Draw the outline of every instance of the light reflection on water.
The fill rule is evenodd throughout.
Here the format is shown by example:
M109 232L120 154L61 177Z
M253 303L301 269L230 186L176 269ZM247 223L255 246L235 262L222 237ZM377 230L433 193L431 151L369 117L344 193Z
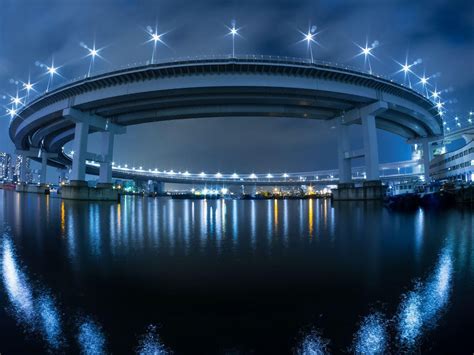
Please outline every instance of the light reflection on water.
M363 319L354 335L354 342L352 346L352 351L357 354L385 354L391 346L402 352L411 352L415 350L424 333L436 327L438 320L444 309L448 306L453 269L452 250L451 246L446 246L441 252L435 266L424 282L419 281L415 282L414 289L402 295L398 313L388 320L383 314L377 312L370 314ZM301 341L297 350L297 354L324 354L329 352L330 341L322 337L312 329ZM394 341L390 342L390 328L392 324L394 328Z
M153 325L150 325L147 330L145 334L139 340L139 344L135 352L140 355L162 355L169 354L170 352L163 343L162 343L157 331L157 327Z
M364 354L380 354L385 353L389 346L389 340L387 328L390 324L394 324L398 344L393 344L397 349L413 351L423 334L436 326L436 322L445 307L447 307L451 290L452 270L452 250L451 246L446 246L440 253L437 263L424 282L420 281L415 282L414 289L402 294L401 301L398 312L392 319L387 319L379 313L371 314L364 319L354 336L353 350L357 353Z
M354 337L354 344L353 349L356 354L382 354L386 352L388 338L387 329L387 322L384 318L384 316L378 313L374 313L364 318L359 328Z
M327 266L335 268L334 274L353 265L354 255L363 254L355 262L372 261L378 272L383 264L382 253L387 247L382 242L396 247L397 243L385 239L367 227L367 235L353 232L364 228L363 220L368 211L381 218L387 218L386 211L362 205L351 208L341 206L335 207L328 201L315 200L301 201L253 201L140 199L124 198L121 204L76 204L65 201L58 202L58 232L66 254L78 275L89 266L91 259L98 264L111 259L118 262L152 256L158 260L177 256L185 271L189 260L215 259L232 261L234 256L244 268L247 262L258 269L259 265L252 260L261 259L275 263L274 254L299 258L315 273L328 273ZM420 263L427 260L423 254L431 241L425 234L430 227L425 220L430 214L419 211L415 217L406 219L390 216L401 225L407 219L412 232L408 238L399 238L409 245L407 254L416 261L413 282L412 273L396 291L395 311L388 312L379 308L374 311L360 314L360 322L355 321L349 333L353 335L351 344L343 344L357 353L378 353L416 350L422 338L433 329L449 304L453 285L453 247L448 240L427 276L420 272ZM56 297L46 288L40 288L36 279L31 284L14 249L12 239L19 248L25 241L18 237L2 239L2 278L13 314L29 332L38 332L51 349L59 349L73 342L85 352L98 353L107 351L106 344L112 344L114 339L105 320L92 314L83 318L81 309L71 309L63 314L60 297ZM322 323L322 332L310 332L297 346L298 353L309 354L328 353L335 342ZM169 338L158 336L157 327L150 326L142 337L135 337L134 350L140 353L166 353ZM457 242L456 261L471 267L474 259L469 257L472 247L467 237ZM332 265L321 263L324 269L318 270L308 261L308 257L325 258L324 254L340 256ZM13 214L15 226L24 222L25 213L12 208L7 214ZM297 261L293 264L288 263L293 270L282 268L282 278L294 276L290 272L301 272ZM155 324L162 319L149 319L145 324ZM74 330L74 337L66 334L67 327ZM440 241L431 257L440 249ZM331 249L342 250L338 253L331 254ZM359 216L353 220L346 222L350 216ZM55 209L53 199L48 208ZM361 250L354 250L358 243L362 246ZM157 262L153 266L171 265ZM143 250L154 250L147 256ZM372 278L372 273L367 281L377 283ZM54 213L49 213L50 220L54 220Z
M38 331L44 338L47 344L53 349L57 349L61 347L62 341L61 319L53 297L49 295L47 291L41 290L36 290L37 297L28 279L17 260L11 240L7 236L2 236L2 278L11 306L11 310L20 325L24 327L26 331L31 332Z
M5 238L4 237L2 245L2 277L9 299L13 306L17 319L31 324L35 316L35 312L32 291L24 273L22 272L17 263L11 241Z
M39 286L33 287L22 268L10 239L7 235L3 235L1 239L2 249L1 247L2 280L10 301L11 310L18 322L28 333L38 333L43 339L50 349L56 351L67 347L67 343L63 333L61 314L54 297L46 290ZM106 338L101 326L89 317L80 317L78 321L73 321L77 330L77 340L81 353L94 355L107 353L106 348ZM167 354L168 350L161 342L154 326L150 326L146 334L140 337L140 342L137 348L137 354ZM69 313L70 321L76 318Z
M98 354L106 354L105 349L106 341L100 326L91 320L87 319L82 322L79 326L79 329L77 339L81 349L81 353L89 355Z
M37 310L44 336L48 344L54 349L58 349L62 346L63 342L62 328L61 323L61 319L59 311L54 302L54 299L46 292L45 292L39 296L37 300Z
M437 263L431 275L423 282L417 283L414 289L406 294L400 306L400 310L397 317L398 323L399 338L402 346L413 347L419 341L423 331L436 326L436 322L441 313L448 304L449 298L451 291L451 284L453 269L452 250L452 246L447 246L442 250Z
M315 330L311 330L311 332L304 337L295 352L299 355L323 355L329 353L328 346L330 345L330 341L324 338Z

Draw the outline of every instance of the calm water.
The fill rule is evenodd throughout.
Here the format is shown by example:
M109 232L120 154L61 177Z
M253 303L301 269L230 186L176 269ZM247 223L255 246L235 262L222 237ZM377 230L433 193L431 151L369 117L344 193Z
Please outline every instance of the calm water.
M149 353L172 352L180 354L249 353L290 353L393 352L472 353L474 349L474 271L473 214L470 210L391 212L376 204L348 203L331 205L330 201L197 201L125 197L120 204L72 202L31 194L0 191L0 350L1 354L22 353Z

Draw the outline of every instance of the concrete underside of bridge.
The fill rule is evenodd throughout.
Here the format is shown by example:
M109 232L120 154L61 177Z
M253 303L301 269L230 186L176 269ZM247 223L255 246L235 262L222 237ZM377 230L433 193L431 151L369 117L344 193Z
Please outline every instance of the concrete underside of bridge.
M70 185L63 188L62 196L69 199L116 200L116 192L109 188L114 173L112 166L114 135L126 133L126 126L150 122L211 117L281 117L323 120L338 128L338 155L339 183L351 183L351 160L364 157L368 181L380 180L377 136L376 128L384 129L410 140L423 143L423 149L428 150L431 139L442 136L442 123L431 101L414 91L382 78L344 68L306 62L227 58L222 60L205 60L158 64L109 73L70 84L46 94L27 105L10 124L10 136L18 151L25 152L42 163L42 183L45 178L47 164L62 168L71 167ZM378 187L369 183L360 190L342 184L338 196L368 199L378 195ZM98 188L86 187L86 160L100 162ZM349 146L348 125L357 124L362 126L363 149L356 151ZM87 152L88 135L100 131L102 145L99 153ZM63 153L63 146L72 139L74 152L72 160ZM428 171L429 155L426 151L425 175Z

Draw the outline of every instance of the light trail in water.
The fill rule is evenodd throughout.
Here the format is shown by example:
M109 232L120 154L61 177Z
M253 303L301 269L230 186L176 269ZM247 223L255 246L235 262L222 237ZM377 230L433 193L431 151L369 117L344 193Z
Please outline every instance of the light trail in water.
M375 312L363 318L353 337L352 351L357 354L383 354L391 351L391 346L399 352L413 352L419 344L424 334L431 329L437 326L437 321L448 304L452 286L453 263L452 254L452 248L449 244L439 254L438 261L431 273L426 278L424 282L416 282L414 288L402 295L402 299L397 312L392 318L385 318L381 313ZM301 340L297 349L297 353L306 355L313 354L324 354L329 353L329 340L321 338L318 333L313 330ZM394 342L390 342L390 333L394 333Z
M14 249L12 241L8 236L4 235L1 240L1 257L2 279L14 315L18 323L22 325L27 333L38 333L47 345L49 351L54 352L64 350L68 345L63 330L63 322L57 302L50 292L39 286L34 288L22 268ZM77 342L83 354L107 354L106 343L106 336L100 325L89 317L83 317L73 326L77 328ZM140 338L137 354L167 354L168 350L161 342L154 326L150 326L145 335Z

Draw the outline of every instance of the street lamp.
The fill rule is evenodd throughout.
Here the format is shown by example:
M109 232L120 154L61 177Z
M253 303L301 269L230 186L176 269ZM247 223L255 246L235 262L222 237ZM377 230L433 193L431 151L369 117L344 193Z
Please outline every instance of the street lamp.
M379 43L376 39L369 47L368 41L366 41L366 43L364 47L361 46L356 43L357 47L359 47L360 51L357 55L358 56L364 56L364 71L366 68L367 63L369 67L369 73L372 74L372 69L371 64L370 57L375 57L372 51L377 47L379 46Z
M228 36L229 34L232 38L232 57L235 58L235 38L236 36L240 36L239 32L240 28L237 28L236 25L236 21L234 20L232 20L231 27L225 26L227 27L229 31L227 34Z

